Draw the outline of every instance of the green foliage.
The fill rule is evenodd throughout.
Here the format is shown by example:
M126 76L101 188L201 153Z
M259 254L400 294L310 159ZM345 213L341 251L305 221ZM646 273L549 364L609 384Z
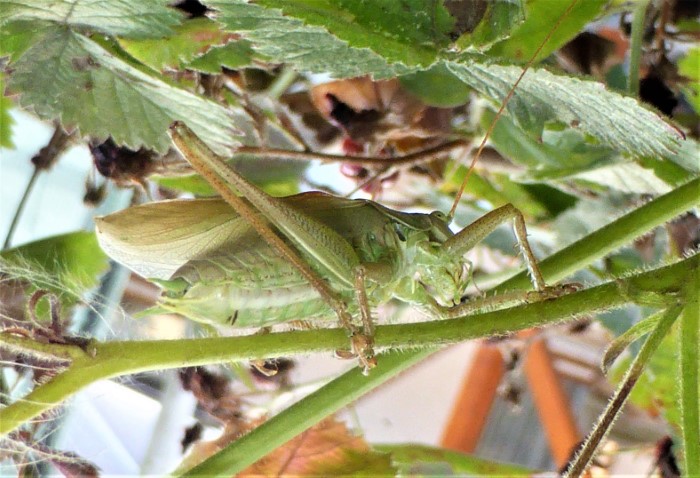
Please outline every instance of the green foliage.
M335 36L325 28L306 24L300 19L285 15L279 10L267 9L261 6L236 0L232 2L222 2L210 1L205 3L218 11L216 19L221 22L227 30L239 32L250 41L255 51L275 62L285 62L293 64L300 71L328 72L338 77L352 77L370 73L376 78L386 78L409 72L409 68L401 65L389 65L381 55L367 48L350 48L344 39ZM332 19L339 15L334 11L320 18ZM335 19L336 24L341 20ZM325 1L322 5L328 5Z
M591 136L604 145L615 148L634 157L649 155L669 156L678 146L680 139L675 131L655 113L640 106L635 100L607 90L601 84L570 77L558 76L541 69L528 72L518 86L518 92L508 104L507 109L519 126L536 138L540 137L547 122L554 121L568 125ZM468 65L451 63L447 66L456 76L489 98L494 98L500 105L521 73L519 67L483 64L474 62Z
M447 67L444 63L439 63L426 70L413 73L400 77L401 83L407 90L427 104L440 107L451 107L465 104L468 100L472 90L469 86L459 80Z
M688 100L693 106L696 112L700 112L700 47L696 47L689 50L685 57L678 63L679 69L679 73L687 78L690 82L683 88Z
M13 120L9 113L12 104L11 100L3 95L0 95L0 147L11 148L13 147L12 134L12 130ZM0 72L0 94L3 94L5 88L4 83L4 75Z
M508 38L494 45L488 52L491 56L511 58L522 62L530 59L556 23L561 22L558 28L554 31L544 47L538 54L536 59L540 60L545 58L579 33L584 26L598 17L608 2L607 0L579 0L565 17L561 18L570 5L568 1L536 0L528 0L526 4L526 19L522 24L511 30Z
M437 448L421 445L379 445L378 449L391 455L392 459L398 466L403 476L432 476L436 475L445 476L461 476L465 475L488 476L531 476L533 471L522 467L485 460L466 454L450 450Z
M173 120L184 121L217 152L225 155L240 144L300 150L319 126L309 127L304 116L278 100L288 86L305 87L308 73L324 73L338 79L367 76L377 80L399 77L403 88L430 107L455 108L452 135L477 140L493 123L496 112L523 71L517 64L529 60L570 3L547 0L494 0L475 13L459 13L460 2L428 0L204 0L214 12L209 18L187 19L166 2L79 0L0 0L0 89L9 94L0 98L0 146L12 147L10 108L19 106L68 127L76 126L84 139L113 139L119 145L165 152L171 147L166 132ZM468 183L474 199L494 205L512 202L531 220L549 221L555 231L547 247L556 248L580 240L542 263L547 281L560 280L614 252L598 276L629 274L643 263L638 253L620 247L697 204L698 144L693 138L681 142L679 132L648 107L597 82L558 73L550 61L546 69L534 67L522 78L489 143L519 169L517 173L478 170ZM273 335L265 349L265 337L246 337L214 354L206 344L192 349L187 341L152 351L131 343L101 346L97 367L79 351L65 383L58 379L33 399L2 412L21 425L91 380L140 371L260 356L261 350L272 355L347 344L343 333L323 343L335 331L320 331L306 343ZM356 370L252 432L225 454L204 464L203 470L229 473L348 403L428 354L422 351L381 358L379 370L364 378ZM697 349L697 330L684 330L682 337L674 331L666 337L656 353L645 357L647 368L631 398L645 408L661 408L668 420L686 430L685 444L698 443L698 430L683 424L683 417L697 417L697 410L688 410L698 393L683 392L684 415L679 412L676 390L678 341L684 362L682 370L684 385L697 384ZM60 283L69 282L85 289L94 287L108 264L92 233L73 233L2 252L3 267L34 263L58 280L35 284L60 293ZM173 272L159 264L173 255L199 253L188 239L188 225L204 217L210 226L200 250L227 240L216 230L222 220L210 207L187 212L174 201L162 218L144 214L135 221L156 231L146 237L123 235L144 267L166 280ZM403 471L520 474L526 470L482 461L445 450L395 446L384 449L391 455L352 454L342 472L372 474L389 470L389 456ZM607 0L578 0L534 61L544 60L603 13ZM488 316L486 322L468 325L470 338L558 321L563 297L543 305L537 320L521 315ZM301 166L264 163L246 162L252 180L279 196L296 192ZM606 364L645 334L656 331L660 316L651 316L624 332L632 314L609 313L606 321L622 334L614 343ZM678 64L680 74L690 80L681 87L696 111L700 110L699 48L694 48ZM640 299L631 285L624 298L616 286L636 282L623 277L602 295L580 304L582 309L594 300L598 311ZM156 178L161 185L199 195L210 195L214 190L197 175ZM510 236L499 230L484 244L506 254L515 255ZM598 231L640 196L666 194ZM676 283L670 292L655 280L645 291L657 299L669 294L684 301ZM461 203L455 218L468 222L487 207ZM460 163L442 189L454 193L467 169ZM252 67L272 82L255 89L244 83ZM440 344L448 339L425 332L424 344ZM203 78L220 80L230 88L206 88ZM414 347L421 327L404 334ZM688 313L684 323L696 328L697 317ZM390 326L380 338L391 349ZM219 216L231 215L228 206L220 202ZM135 354L122 360L121 345ZM524 273L507 284L525 283ZM686 259L685 268L698 265Z
M182 16L167 5L171 2L163 0L146 3L136 0L120 0L107 2L99 0L61 0L49 2L41 0L24 0L20 1L4 0L0 12L0 24L10 21L21 20L29 20L33 22L45 22L64 25L73 28L100 32L109 35L131 38L156 38L170 35L174 26L180 23Z
M56 27L47 29L14 65L15 70L10 78L9 87L21 93L21 105L32 108L41 116L48 119L59 117L66 124L77 124L83 134L102 139L112 136L117 143L136 149L145 146L163 152L170 146L165 130L176 119L185 120L220 152L225 152L234 144L233 135L235 130L229 112L213 102L171 85L136 68L116 57L92 40L69 29Z
M494 42L509 37L517 26L525 20L524 6L522 1L502 0L486 2L484 11L482 16L473 30L462 34L456 42L457 46L462 49L473 47L482 50L488 47ZM471 7L479 4L467 5L457 3L455 7L461 7L461 10L468 10ZM459 14L465 15L467 12L461 11L457 15L459 19ZM476 7L472 9L479 11Z

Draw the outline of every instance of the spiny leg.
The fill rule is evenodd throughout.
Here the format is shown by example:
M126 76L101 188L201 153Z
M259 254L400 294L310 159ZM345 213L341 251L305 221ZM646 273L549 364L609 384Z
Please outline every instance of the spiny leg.
M511 204L507 204L488 213L467 226L458 233L446 241L443 246L452 254L461 256L471 249L502 224L510 219L514 220L514 231L533 285L536 291L545 291L546 287L544 280L527 238L527 232L523 215L520 211Z
M270 227L268 221L277 224L288 237L302 236L303 240L313 241L326 238L336 246L331 253L321 256L327 260L329 269L341 283L345 278L344 270L351 270L347 266L357 259L351 246L334 232L325 226L303 218L308 224L298 224L292 221L292 232L297 234L290 234L279 221L288 220L300 215L298 211L289 208L275 199L268 196L226 165L225 160L217 155L182 122L174 122L169 129L174 144L191 164L238 214L245 219L252 228L286 260L290 262L315 289L336 314L341 324L352 337L359 335L345 304L337 292L304 261L297 251L279 237ZM240 192L244 192L250 202L246 202L235 193L236 188ZM255 208L250 205L255 197Z
M352 340L353 351L358 357L363 367L365 373L376 366L376 359L373 348L374 336L374 326L371 314L371 310L366 291L366 286L365 282L366 276L366 271L364 266L359 266L355 268L355 277L354 284L356 299L359 306L363 326L361 333L353 335Z

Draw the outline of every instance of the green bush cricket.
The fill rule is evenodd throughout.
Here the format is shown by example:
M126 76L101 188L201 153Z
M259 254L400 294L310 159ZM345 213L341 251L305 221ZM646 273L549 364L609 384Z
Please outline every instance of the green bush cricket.
M161 308L205 323L247 327L260 327L286 322L325 319L335 316L351 336L351 348L366 372L374 366L372 308L395 298L416 307L432 318L445 319L463 316L479 309L535 298L548 298L571 288L567 287L547 288L528 241L524 218L510 203L494 210L455 234L448 228L468 178L508 101L537 55L538 49L510 90L477 151L448 216L438 211L429 214L396 212L370 200L352 200L315 192L273 199L226 165L225 158L219 157L182 122L173 123L169 131L174 144L197 171L213 186L223 199L170 201L141 206L97 220L97 231L102 247L114 258L147 277L157 278L167 291L161 301ZM468 301L462 300L472 272L463 255L504 222L513 220L516 238L536 292L518 292ZM351 317L359 311L362 327L355 326ZM181 220L172 220L171 213L192 222L183 228ZM172 224L177 221L179 230L173 238ZM545 46L556 25L538 48ZM574 1L559 21L573 8Z
M172 141L198 172L210 182L223 199L179 200L144 205L97 220L97 230L104 249L116 259L147 276L156 276L169 291L161 301L162 308L204 322L242 327L259 327L283 322L322 319L335 315L351 335L352 348L366 370L373 365L371 308L393 298L420 308L430 317L447 319L462 316L476 309L525 298L525 293L461 302L470 277L470 268L463 255L504 221L514 220L518 241L536 291L547 291L527 239L523 215L511 205L502 206L455 234L448 227L450 219L438 211L428 214L397 212L368 200L350 200L318 192L304 193L285 198L272 198L227 166L224 161L206 146L183 122L171 126ZM172 236L173 214L194 222L180 231L182 248ZM363 327L355 327L351 317L359 311ZM179 264L170 276L162 272ZM149 240L155 248L149 252Z

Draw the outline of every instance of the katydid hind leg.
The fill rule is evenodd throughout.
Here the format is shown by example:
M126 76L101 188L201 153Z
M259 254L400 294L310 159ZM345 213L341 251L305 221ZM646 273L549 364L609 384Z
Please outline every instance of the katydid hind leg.
M334 231L308 217L297 218L303 214L268 196L226 165L224 161L206 146L185 124L177 122L171 128L171 135L175 144L198 172L203 175L232 208L238 212L260 235L286 259L290 261L318 292L335 312L341 324L351 336L352 348L366 371L377 364L372 348L372 321L364 284L364 272L354 251L348 242ZM341 280L354 274L354 285L362 317L364 331L360 333L352 321L352 316L336 291L307 264L297 251L279 238L259 216L258 212L277 225L288 238L307 250L315 252L311 255L324 264L331 275ZM236 195L232 189L232 185L247 196L255 209Z
M362 332L351 337L353 351L359 359L365 373L376 366L376 359L373 348L374 338L374 324L371 314L371 310L366 290L366 272L364 267L360 265L355 270L355 294L358 304L363 325Z

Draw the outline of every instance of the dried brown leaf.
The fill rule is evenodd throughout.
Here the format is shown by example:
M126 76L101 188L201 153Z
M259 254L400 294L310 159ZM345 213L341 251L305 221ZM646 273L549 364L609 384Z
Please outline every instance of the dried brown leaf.
M307 430L242 472L237 476L246 477L267 477L336 476L395 476L388 455L373 452L363 438L352 434L343 423L333 419L328 419Z

